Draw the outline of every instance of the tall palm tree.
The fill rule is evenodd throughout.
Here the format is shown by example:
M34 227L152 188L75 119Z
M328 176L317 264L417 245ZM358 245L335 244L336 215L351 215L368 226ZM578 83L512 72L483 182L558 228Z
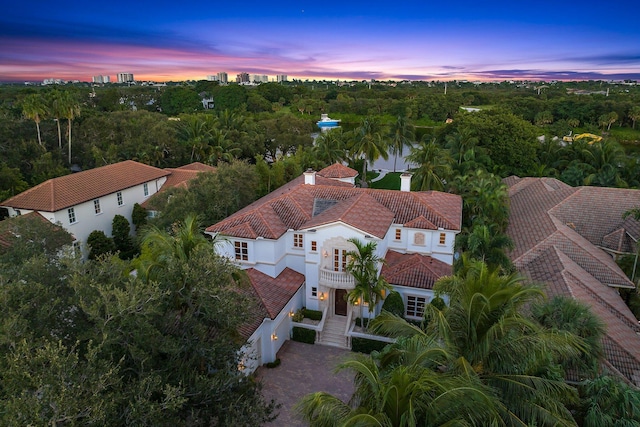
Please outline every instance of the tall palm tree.
M376 253L377 243L372 241L365 244L355 237L348 240L357 248L346 253L347 257L347 261L346 270L354 277L355 283L355 287L347 296L349 302L353 305L359 302L362 318L362 305L367 304L369 313L373 312L376 306L384 297L386 293L391 290L390 285L382 277L378 275L378 265L384 261Z
M72 121L81 114L80 105L70 91L61 91L54 101L58 103L56 108L58 108L63 117L67 119L68 133L68 162L71 163L72 159Z
M471 230L467 229L456 238L456 249L466 254L468 258L482 261L487 264L490 268L496 267L501 269L506 272L513 272L513 265L508 257L505 253L505 250L513 248L513 243L511 239L499 229L497 225L478 224ZM456 266L463 261L463 257L456 261Z
M475 147L478 143L478 139L470 128L462 128L454 133L446 136L446 146L450 151L451 155L455 158L458 166L462 164L465 153Z
M355 129L352 135L353 139L350 148L352 154L360 156L364 160L361 181L363 185L366 184L366 180L367 162L373 162L381 157L386 160L388 159L388 148L387 143L383 136L384 134L384 129L381 123L374 118L368 117L363 119L359 127Z
M42 119L46 116L47 112L46 102L42 96L38 94L33 94L26 96L22 102L23 115L27 118L34 121L36 125L37 129L37 134L39 145L43 147L41 136L40 127L39 125Z
M429 141L423 141L417 146L412 148L410 153L407 157L407 160L417 165L414 174L413 182L417 183L417 189L420 191L437 190L443 190L446 182L450 177L452 169L451 167L452 161L447 150L439 146L434 139Z
M398 154L402 151L405 146L411 146L412 143L415 137L413 127L405 116L398 116L391 128L390 136L390 144L391 150L394 156L394 166L393 171L396 172L396 167Z
M179 123L179 133L183 141L191 147L191 152L190 161L201 160L208 156L208 146L212 136L212 124L210 119L208 120L211 116L207 116L200 114L202 115L191 115L183 118Z
M316 138L313 149L316 158L324 163L324 164L329 165L346 160L346 149L345 138L347 134L340 128L324 131Z
M571 357L586 349L581 339L569 333L546 328L523 315L523 309L543 296L540 287L524 284L521 278L513 274L501 275L498 270L489 268L481 262L474 261L464 265L455 276L444 278L436 283L435 292L449 296L450 305L441 310L429 305L427 309L431 320L426 331L409 324L401 318L384 312L373 321L371 327L373 331L410 338L416 336L423 340L431 339L441 343L445 351L451 355L450 361L439 369L445 372L454 372L475 377L494 392L501 402L500 416L502 425L576 425L565 404L576 399L575 390L562 381L549 379L541 374L552 358Z
M49 101L50 107L50 114L56 122L58 134L59 150L62 150L62 136L61 132L60 119L64 116L62 106L62 92L56 89L50 93Z

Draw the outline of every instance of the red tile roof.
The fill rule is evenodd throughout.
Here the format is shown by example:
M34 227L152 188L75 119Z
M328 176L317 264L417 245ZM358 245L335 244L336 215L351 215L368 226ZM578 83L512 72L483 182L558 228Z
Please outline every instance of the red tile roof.
M207 228L207 232L219 232L226 235L240 237L244 236L234 234L242 223L248 225L253 231L249 234L271 239L277 239L290 229L302 229L337 221L343 221L368 234L383 237L391 223L408 224L417 228L441 228L451 230L459 230L461 225L462 201L459 196L440 192L406 192L387 190L356 188L349 184L316 176L316 185L304 184L303 177L299 177L222 221ZM315 202L327 202L324 211L314 213ZM245 226L243 233L248 234Z
M21 224L25 224L34 221L40 222L54 230L64 232L66 236L61 241L62 245L70 244L74 241L74 237L60 226L52 223L40 214L37 212L31 212L27 214L8 218L0 222L0 249L5 249L11 246L12 242L16 236L15 231L20 229Z
M317 172L317 175L327 178L335 179L346 178L352 178L357 176L359 172L340 163L335 163Z
M404 254L391 250L386 253L385 262L380 275L390 284L425 289L433 289L434 282L442 277L452 274L452 266L426 255L416 254Z
M304 283L305 279L304 275L300 274L289 268L285 268L275 279L257 270L252 268L245 271L248 277L252 287L251 294L257 299L258 303L252 310L253 314L250 319L241 326L240 332L245 338L249 338L260 325L265 318L275 319L282 310Z
M216 171L216 168L212 166L207 165L200 162L194 162L189 164L178 167L177 169L182 170L189 170L201 172L212 172Z
M166 181L157 193L153 194L150 198L144 201L141 206L147 209L153 209L155 201L163 191L172 188L188 188L189 182L197 177L201 172L215 172L217 168L196 162L177 168L165 168L166 171L170 172Z
M9 199L4 201L0 205L12 207L18 209L25 209L50 212L54 212L138 185L161 178L170 174L170 172L130 160L48 180Z
M507 233L514 242L515 246L510 255L517 269L534 281L546 284L546 292L551 296L561 295L574 298L590 306L594 313L607 325L603 344L608 366L635 385L640 385L640 329L637 321L614 287L634 287L609 254L597 247L621 241L621 233L616 231L623 227L622 213L630 207L640 205L640 191L590 187L573 188L554 179L546 178L523 178L511 177L505 181L509 186L511 215Z

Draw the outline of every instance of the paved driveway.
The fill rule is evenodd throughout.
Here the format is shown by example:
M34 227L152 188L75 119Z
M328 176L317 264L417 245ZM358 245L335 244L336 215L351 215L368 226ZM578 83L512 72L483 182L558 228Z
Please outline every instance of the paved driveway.
M336 374L333 369L342 361L350 355L350 351L332 347L308 344L287 340L278 353L281 363L277 368L269 369L261 366L257 372L257 377L263 382L263 394L267 400L273 399L277 402L282 404L278 418L265 427L296 427L308 426L291 409L303 395L318 391L325 391L330 393L346 402L351 396L353 392L353 375L348 371L342 371Z

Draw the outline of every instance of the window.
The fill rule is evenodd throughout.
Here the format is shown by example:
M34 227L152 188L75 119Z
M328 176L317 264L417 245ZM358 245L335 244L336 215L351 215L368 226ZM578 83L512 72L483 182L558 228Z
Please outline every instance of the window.
M343 249L334 249L334 271L341 272L342 272L346 271L347 257L347 251Z
M397 228L396 230L395 228L395 240L401 240L401 229Z
M439 236L439 244L441 245L445 245L446 241L446 234L444 233L440 233Z
M72 243L73 255L73 256L77 258L81 257L82 253L81 252L81 245L80 241L75 241Z
M293 237L294 241L293 245L295 249L296 248L303 248L303 234L297 233L295 233Z
M315 241L311 241L311 251L317 251L317 242Z
M235 259L237 260L248 261L248 246L247 242L242 242L236 241L235 243L234 241L235 253Z
M72 224L76 223L76 218L74 208L69 208L68 211L69 223Z
M123 204L123 199L122 192L117 192L117 202L118 206L122 206Z
M406 312L406 316L411 317L415 317L420 318L424 317L424 310L427 300L425 297L411 296L407 296Z
M144 195L145 197L149 195L149 193L148 184L146 183L143 184L143 189Z
M311 296L315 298L316 296L317 298L317 287L312 287L311 290Z
M96 215L101 213L100 199L96 199L92 202L94 202L94 210Z
M421 245L421 246L425 245L425 234L423 233L416 233L414 237L414 244L417 245Z
M21 215L21 211L17 209L15 210L16 216L20 216Z

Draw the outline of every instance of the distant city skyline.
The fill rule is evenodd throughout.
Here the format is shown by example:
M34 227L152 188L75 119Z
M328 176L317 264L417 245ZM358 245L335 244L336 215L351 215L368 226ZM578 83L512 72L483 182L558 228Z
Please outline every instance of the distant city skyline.
M282 2L272 5L248 1L240 7L188 0L177 3L164 0L132 3L125 8L114 5L63 0L54 4L40 1L14 3L0 15L0 81L41 81L48 78L91 81L93 76L132 73L138 81L204 80L220 72L233 76L242 73L273 76L287 75L289 79L392 80L527 80L640 79L640 27L637 23L636 3L626 0L569 2L541 0L533 6L524 6L500 0L489 3L462 1L446 7L417 1L378 6L359 0L344 4L336 2Z

